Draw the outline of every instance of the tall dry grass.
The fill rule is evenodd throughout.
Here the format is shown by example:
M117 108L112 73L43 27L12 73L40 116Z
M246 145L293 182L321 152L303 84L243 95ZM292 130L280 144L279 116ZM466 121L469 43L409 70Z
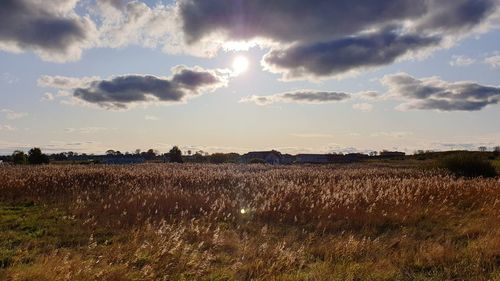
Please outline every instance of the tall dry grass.
M11 269L9 275L16 280L24 280L35 274L52 274L53 280L88 280L89 276L99 276L108 280L132 280L136 279L165 280L271 280L422 280L427 279L484 280L500 278L500 179L458 179L436 172L394 167L358 166L307 166L273 167L261 165L139 165L135 166L75 166L1 167L0 172L0 201L6 203L33 201L37 204L63 209L73 219L82 222L82 228L91 233L104 229L114 233L115 242L89 240L89 245L75 249L66 249L43 256L30 269L34 272ZM55 269L47 272L38 270L36 266ZM57 266L63 258L67 263Z

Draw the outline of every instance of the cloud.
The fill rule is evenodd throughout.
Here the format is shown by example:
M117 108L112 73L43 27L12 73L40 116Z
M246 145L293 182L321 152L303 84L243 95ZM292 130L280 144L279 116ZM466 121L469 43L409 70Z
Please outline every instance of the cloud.
M6 118L10 120L13 120L22 118L28 115L27 113L23 112L17 112L10 109L1 109L0 112L5 114Z
M499 68L500 66L500 55L498 54L496 55L490 56L484 59L484 63L488 65L492 68Z
M51 101L55 99L55 98L54 94L50 93L51 92L48 92L44 93L41 100L44 101Z
M494 26L489 23L497 17L499 10L498 0L414 0L378 1L362 0L354 4L345 0L274 0L233 1L227 0L180 0L176 6L177 16L182 20L182 29L186 42L191 45L196 45L208 38L217 38L222 41L246 42L272 48L262 62L268 71L283 74L285 79L309 79L326 78L363 70L392 63L399 60L421 56L437 48L451 46L460 39L476 32L483 32Z
M276 94L268 96L260 96L254 95L241 99L240 102L252 102L258 105L267 105L275 103L298 103L313 104L330 103L345 100L350 98L350 94L334 92L329 92L310 90L300 90L298 91L288 92Z
M468 66L473 64L477 61L475 59L465 56L457 55L459 56L455 55L451 58L453 59L449 62L451 66Z
M150 121L158 121L159 119L158 117L151 115L145 115L145 120Z
M60 76L56 76L42 75L37 81L37 85L40 87L45 87L61 89L66 90L70 90L76 88L89 86L93 82L99 80L100 78L96 76L92 77L83 77L79 78Z
M357 97L361 99L368 100L376 100L380 98L381 96L381 94L377 92L373 91L365 91L357 93ZM378 81L377 79L376 81Z
M15 128L9 125L4 125L0 124L0 131L14 131L15 129Z
M373 133L369 136L374 137L380 137L397 138L403 138L408 137L413 135L413 133L412 132L404 131L392 131L390 132L379 132Z
M88 134L93 134L102 131L109 130L108 128L102 127L84 127L80 128L66 128L65 131L69 133Z
M330 134L312 133L294 133L296 134L291 134L291 136L299 138L313 139L314 138L333 138L334 136Z
M365 0L356 5L344 0L333 0L329 1L313 0L306 1L300 0L280 0L270 1L264 0L242 1L214 0L185 0L180 2L179 13L183 23L183 30L189 42L196 42L207 36L216 33L227 39L236 40L247 40L255 38L266 38L280 42L287 42L306 41L311 42L320 41L325 38L342 37L354 34L377 25L381 25L418 16L425 13L426 8L423 2L418 2L407 0L376 2Z
M318 78L325 77L329 77L383 65L391 64L401 57L408 54L413 50L418 50L427 47L435 46L440 42L440 38L436 37L424 37L415 34L409 35L402 35L393 30L383 30L385 31L354 37L348 37L327 42L323 42L303 45L295 45L289 48L273 50L264 56L263 61L264 68L274 73L281 73L285 79L292 79L308 77Z
M372 111L374 106L372 104L366 103L357 103L352 106L353 109L358 110L364 112L368 112Z
M54 0L50 1L28 0L3 0L0 4L0 50L15 52L33 51L39 55L44 60L60 62L76 60L80 58L83 49L90 46L95 29L94 23L87 17L78 16L74 10L77 0Z
M188 68L184 66L177 66L172 69L173 77L158 77L150 75L129 75L117 76L107 80L95 80L87 77L80 79L76 78L43 76L39 82L40 86L60 87L62 89L71 89L73 98L73 103L93 104L106 109L126 109L136 104L167 103L180 103L184 102L188 99L204 93L213 91L219 88L227 85L229 74L226 70L206 70L200 67Z
M493 105L499 103L500 99L500 87L496 86L487 86L468 81L454 82L447 82L434 77L419 79L413 77L405 73L397 73L399 74L387 75L380 82L388 88L390 96L405 100L406 102L397 107L401 110L428 110L451 111L477 111L482 109L489 105Z

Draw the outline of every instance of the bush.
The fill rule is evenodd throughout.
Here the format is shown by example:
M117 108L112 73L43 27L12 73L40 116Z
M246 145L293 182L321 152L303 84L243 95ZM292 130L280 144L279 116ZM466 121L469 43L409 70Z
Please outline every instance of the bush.
M217 164L222 164L228 161L227 156L225 154L221 153L215 153L211 155L210 154L209 159L210 163Z
M267 162L262 159L256 158L252 158L254 159L251 159L249 163L252 164L267 164L265 163Z
M484 159L479 156L465 153L460 153L447 156L440 161L440 167L445 169L457 176L462 177L483 177L487 178L496 176L496 171L494 166L489 161Z

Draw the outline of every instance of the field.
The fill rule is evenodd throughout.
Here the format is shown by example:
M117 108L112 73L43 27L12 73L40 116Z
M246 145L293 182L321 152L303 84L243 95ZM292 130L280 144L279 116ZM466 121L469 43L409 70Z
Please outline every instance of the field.
M299 166L275 167L263 165L241 165L151 164L132 166L69 165L65 166L50 165L37 167L11 166L0 167L0 280L500 280L500 179L456 179L442 172L410 166L371 163L367 164L335 166Z

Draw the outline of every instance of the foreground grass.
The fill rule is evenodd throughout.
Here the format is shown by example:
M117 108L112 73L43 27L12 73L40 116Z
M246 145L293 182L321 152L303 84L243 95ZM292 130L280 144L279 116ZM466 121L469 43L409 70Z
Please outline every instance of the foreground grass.
M300 167L278 168L261 166L249 167L245 166L145 165L130 167L9 168L1 172L0 195L0 280L500 280L500 187L498 179L457 179L427 171L384 167L375 169L371 166L337 167Z

